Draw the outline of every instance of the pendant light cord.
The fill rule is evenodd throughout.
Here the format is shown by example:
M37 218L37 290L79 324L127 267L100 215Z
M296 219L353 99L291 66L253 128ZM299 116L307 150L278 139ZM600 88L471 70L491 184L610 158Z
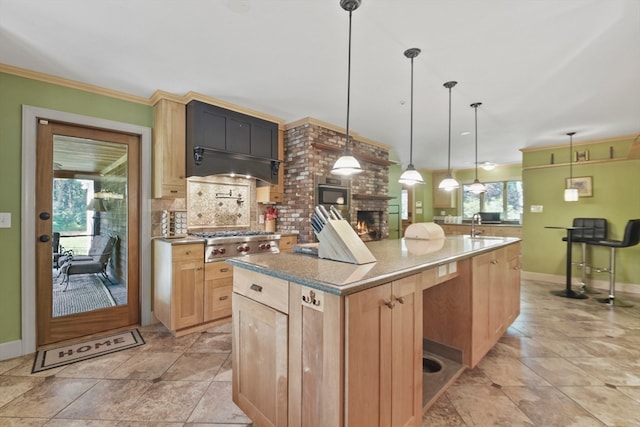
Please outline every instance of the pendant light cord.
M575 133L576 132L571 132L567 134L570 136L570 183L572 179L572 167L573 159L572 140L573 136ZM569 188L572 188L573 183L570 184L571 187Z
M477 122L477 114L478 104L474 104L475 116L475 179L478 180L478 151Z
M450 160L451 158L451 86L448 87L449 91L449 118L448 143L448 176L452 175L451 174Z
M410 101L411 105L410 106L411 110L410 123L410 163L408 164L412 165L413 164L412 160L413 142L413 107L414 103L413 98L414 100L413 92L414 88L413 86L414 76L413 63L414 59L415 58L411 57L411 92Z
M350 153L349 146L350 140L349 131L350 109L350 95L351 57L351 36L352 16L352 12L350 9L349 14L349 23L348 46L348 69L347 92L347 108L346 131L346 136L345 151Z

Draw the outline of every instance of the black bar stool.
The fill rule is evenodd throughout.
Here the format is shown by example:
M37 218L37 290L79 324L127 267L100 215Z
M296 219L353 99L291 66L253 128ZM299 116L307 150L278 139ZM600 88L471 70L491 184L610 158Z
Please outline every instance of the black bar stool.
M588 294L600 293L586 284L586 273L588 264L586 257L586 244L592 241L607 240L607 221L603 218L573 218L573 227L579 227L573 231L572 238L572 243L580 243L581 249L581 259L580 263L572 263L579 266L581 273L581 285L582 291ZM563 237L562 240L567 241L567 237Z
M597 269L596 272L609 272L610 283L609 294L608 298L602 298L598 299L599 302L622 307L631 307L634 305L615 298L615 250L618 248L624 248L637 245L640 241L640 219L634 219L628 221L625 228L624 236L622 241L612 240L607 240L591 241L587 243L592 245L610 247L610 262L608 268Z

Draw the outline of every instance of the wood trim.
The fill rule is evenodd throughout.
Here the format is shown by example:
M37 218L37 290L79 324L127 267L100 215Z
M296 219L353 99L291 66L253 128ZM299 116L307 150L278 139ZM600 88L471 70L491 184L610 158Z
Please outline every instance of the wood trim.
M353 155L360 160L375 164L386 166L394 165L398 163L397 162L381 159L371 156L363 154L359 154L354 152ZM314 142L310 145L317 149L322 150L334 152L342 152L344 148L328 144L318 142Z
M577 162L573 162L572 164L575 168L575 166L591 164L606 163L619 161L630 160L626 157L618 157L613 159L609 158L605 159L590 160ZM530 170L550 168L559 167L568 167L570 163L558 163L542 165L531 166L523 167L522 170Z
M352 199L357 200L392 200L397 198L395 197L385 196L379 195L359 194L352 194Z
M126 93L89 84L79 82L51 75L5 64L0 64L0 72L3 72L21 77L70 88L105 96L145 105L152 105L149 99L142 97Z

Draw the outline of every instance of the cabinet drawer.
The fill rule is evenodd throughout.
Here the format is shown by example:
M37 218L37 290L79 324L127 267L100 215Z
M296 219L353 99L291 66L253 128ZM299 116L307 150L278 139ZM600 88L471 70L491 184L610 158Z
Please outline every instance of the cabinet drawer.
M204 262L204 244L199 243L197 244L177 244L172 246L172 257L173 261L188 260L200 260Z
M225 262L220 260L219 262L205 263L205 280L214 280L231 277L233 276L233 267Z
M236 269L234 272L233 287L234 292L245 296L275 309L283 313L288 314L289 300L289 286L288 282L284 280L243 269Z
M279 243L279 248L280 252L290 252L292 251L292 247L297 243L297 236L282 236Z

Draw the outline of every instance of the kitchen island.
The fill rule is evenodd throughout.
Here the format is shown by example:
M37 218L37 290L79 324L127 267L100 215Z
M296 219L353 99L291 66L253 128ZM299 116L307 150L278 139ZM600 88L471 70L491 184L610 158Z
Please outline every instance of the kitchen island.
M366 245L378 261L368 264L354 265L293 253L283 253L276 256L253 255L226 261L235 267L233 303L233 398L235 403L259 426L307 426L420 425L423 410L435 400L423 401L423 349L427 344L459 356L462 365L473 367L493 346L519 313L520 269L520 240L516 238L452 236L442 240L383 240Z

